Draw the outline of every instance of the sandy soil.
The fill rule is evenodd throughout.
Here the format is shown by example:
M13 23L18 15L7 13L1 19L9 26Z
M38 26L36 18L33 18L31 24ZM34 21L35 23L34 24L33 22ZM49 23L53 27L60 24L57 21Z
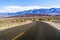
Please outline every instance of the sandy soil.
M27 22L15 23L8 26L2 27L0 27L0 31L10 28L12 28L18 26L24 25L32 22L33 21L25 21Z

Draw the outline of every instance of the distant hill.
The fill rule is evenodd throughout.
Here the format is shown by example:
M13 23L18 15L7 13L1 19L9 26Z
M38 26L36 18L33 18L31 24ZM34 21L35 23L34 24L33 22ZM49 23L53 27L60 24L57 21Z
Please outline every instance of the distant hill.
M45 16L55 15L56 16L60 16L60 8L49 8L51 9L41 8L43 9L39 9L27 10L14 13L0 13L1 18L2 17L13 16L32 16L36 15Z
M36 9L30 10L19 12L16 13L28 14L60 14L60 8L51 8L49 9Z

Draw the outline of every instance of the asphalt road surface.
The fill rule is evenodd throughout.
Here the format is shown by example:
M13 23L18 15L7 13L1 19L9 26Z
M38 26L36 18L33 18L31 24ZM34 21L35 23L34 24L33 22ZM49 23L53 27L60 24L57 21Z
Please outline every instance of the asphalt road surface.
M38 21L36 21L32 22L32 23L21 26L18 26L14 28L9 29L2 31L0 31L0 40L11 40L19 34L23 32L25 32L22 36L17 38L16 40L60 40L60 31L55 28L52 26L46 23Z
M17 40L60 40L60 31L55 28L52 26L48 24L43 22L37 21L34 27L31 28L27 31L26 31L24 35L16 39Z
M26 31L35 25L36 22L34 22L24 25L20 26L16 26L16 27L4 30L5 31L0 31L0 40L11 40L19 34Z

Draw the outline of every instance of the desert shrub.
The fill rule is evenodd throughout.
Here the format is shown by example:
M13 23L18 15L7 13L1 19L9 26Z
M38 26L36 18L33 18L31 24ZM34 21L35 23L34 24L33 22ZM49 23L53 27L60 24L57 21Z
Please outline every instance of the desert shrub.
M23 22L23 20L19 21L22 22Z
M13 20L11 20L11 22L16 22Z
M39 20L42 20L40 17Z
M48 22L49 21L52 19L48 18Z
M2 22L1 20L0 22Z

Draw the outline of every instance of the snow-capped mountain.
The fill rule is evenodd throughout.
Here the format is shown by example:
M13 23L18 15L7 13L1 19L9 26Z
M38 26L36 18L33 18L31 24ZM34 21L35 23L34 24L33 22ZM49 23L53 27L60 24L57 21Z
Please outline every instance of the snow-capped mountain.
M59 15L60 13L60 8L51 8L49 9L36 9L30 10L19 12L16 13L18 14L44 14L55 15Z
M43 9L45 8L41 8L39 9L35 9L29 10L21 11L14 13L0 13L0 17L5 17L12 16L25 15L29 15L27 14L31 15L33 14L36 15L34 14L38 15L36 14L41 15L60 15L60 8L55 8L45 9L47 8Z

